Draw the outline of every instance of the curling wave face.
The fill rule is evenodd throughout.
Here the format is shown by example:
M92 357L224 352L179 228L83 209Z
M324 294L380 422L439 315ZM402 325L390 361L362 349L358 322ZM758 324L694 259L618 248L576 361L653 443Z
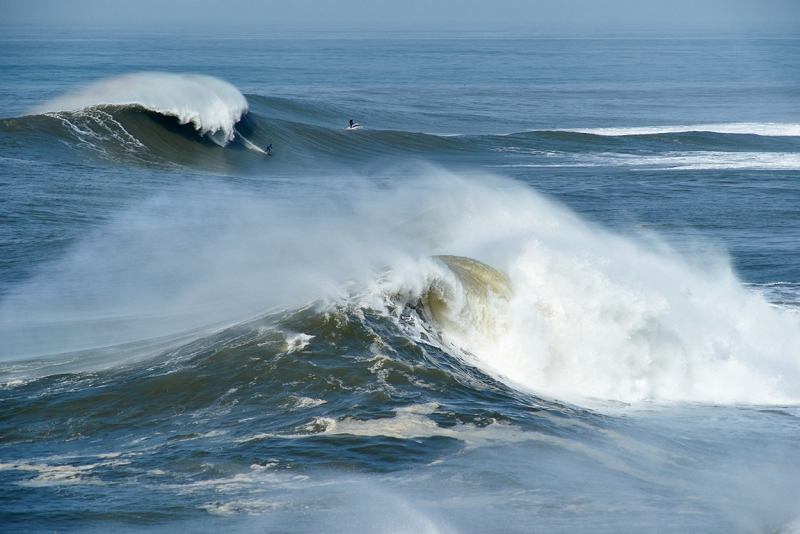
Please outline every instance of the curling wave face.
M231 84L213 77L195 74L177 74L158 72L142 72L119 76L97 82L78 92L55 99L34 110L37 114L79 111L112 106L121 107L140 107L156 113L176 118L182 124L192 124L198 133L224 145L233 140L235 133L234 127L248 110L248 102L239 90Z

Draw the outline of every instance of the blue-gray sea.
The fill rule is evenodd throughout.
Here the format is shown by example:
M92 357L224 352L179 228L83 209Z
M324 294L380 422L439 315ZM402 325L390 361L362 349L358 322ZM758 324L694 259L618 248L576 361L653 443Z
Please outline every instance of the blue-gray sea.
M383 532L390 533L800 533L800 38L633 36L578 39L510 37L486 34L262 35L232 30L227 37L190 33L7 28L0 37L0 532Z

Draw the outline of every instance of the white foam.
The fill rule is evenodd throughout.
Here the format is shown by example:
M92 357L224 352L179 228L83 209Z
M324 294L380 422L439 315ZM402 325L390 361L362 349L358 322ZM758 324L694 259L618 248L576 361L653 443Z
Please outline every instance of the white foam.
M347 418L341 420L327 419L321 420L317 426L325 426L324 434L337 435L372 436L382 436L403 439L446 437L462 441L471 447L489 445L495 443L508 443L546 439L542 434L523 430L515 426L500 422L493 422L483 428L470 424L460 424L450 427L442 427L427 416L439 406L435 403L427 403L397 409L395 417L389 418L362 420Z
M289 354L302 350L308 346L311 339L313 339L315 336L302 333L297 333L295 334L287 335L286 340L286 353Z
M119 76L97 82L80 91L53 100L36 109L35 113L78 111L105 106L139 106L155 112L177 118L181 124L192 124L201 135L208 135L223 144L232 140L235 134L234 126L248 110L247 99L232 85L215 77L193 74L176 74L160 72L143 72Z
M468 447L486 446L496 443L510 443L535 440L546 440L550 438L537 432L527 431L510 424L494 421L482 427L470 424L460 424L449 427L442 427L429 417L439 407L439 403L432 402L404 407L395 410L395 417L365 420L360 420L348 417L339 420L326 417L318 417L303 427L303 433L281 434L261 433L235 440L236 443L267 439L298 439L323 434L332 435L381 436L399 439L409 439L439 437L447 437L465 442Z
M455 277L445 275L427 259L398 267L378 284L383 294L406 301L421 298L437 284L450 288L437 294L449 296L448 320L438 325L446 341L465 353L469 361L514 387L578 403L592 398L628 402L648 400L760 404L800 403L800 322L797 315L770 305L761 295L744 288L724 256L705 258L706 265L695 264L658 242L646 243L614 234L585 223L566 210L524 188L490 189L475 183L462 183L447 217L436 217L436 233L454 231L448 242L448 252L457 251L508 271L514 292L510 300L496 299L485 304L496 317L491 329L476 323L474 314L466 313L464 291Z
M327 403L327 401L322 399L318 399L307 397L301 397L296 400L294 408L297 409L301 409L315 407Z
M12 470L39 473L35 477L23 480L16 484L26 487L47 487L84 484L103 484L100 480L92 476L91 473L98 465L82 465L80 466L64 465L33 464L25 462L14 464L4 464L0 463L0 471L7 470Z
M266 513L278 511L286 506L283 502L275 500L259 499L242 499L228 502L212 502L206 503L198 507L198 508L211 514L225 517L243 513L251 515L258 515Z
M604 136L620 136L651 135L696 132L705 132L727 134L745 134L765 136L789 136L793 137L800 136L800 124L766 122L768 123L748 122L741 122L737 123L711 123L688 125L672 125L645 127L617 127L595 128L582 128L558 130L567 132L582 133Z

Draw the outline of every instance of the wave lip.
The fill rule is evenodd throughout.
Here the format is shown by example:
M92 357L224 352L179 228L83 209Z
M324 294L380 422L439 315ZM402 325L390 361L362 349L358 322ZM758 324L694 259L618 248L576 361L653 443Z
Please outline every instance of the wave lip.
M192 124L200 135L207 135L215 141L223 145L233 140L235 133L234 126L248 110L248 101L237 88L225 81L209 76L194 74L179 74L160 72L139 72L115 77L99 81L80 91L57 98L34 110L36 114L77 111L105 106L140 107L161 114L177 118L181 124Z

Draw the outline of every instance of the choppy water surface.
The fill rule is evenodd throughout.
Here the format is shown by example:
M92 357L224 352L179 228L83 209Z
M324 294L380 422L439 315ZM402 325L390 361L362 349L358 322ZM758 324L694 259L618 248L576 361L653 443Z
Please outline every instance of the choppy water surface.
M0 530L18 531L521 532L797 532L800 518L800 255L800 92L800 45L796 39L504 39L470 36L350 39L150 37L88 34L43 35L17 32L0 41L0 374ZM351 117L364 129L344 130Z

